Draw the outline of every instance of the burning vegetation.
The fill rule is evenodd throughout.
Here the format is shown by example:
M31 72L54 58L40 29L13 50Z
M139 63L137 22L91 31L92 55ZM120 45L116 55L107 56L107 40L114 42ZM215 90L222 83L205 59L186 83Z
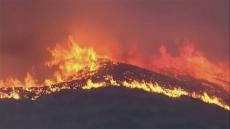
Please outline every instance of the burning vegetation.
M229 77L228 68L220 67L217 65L212 63L208 60L199 52L195 50L193 46L189 45L185 45L181 50L178 56L174 57L169 54L164 46L160 47L160 56L155 57L150 61L151 67L143 65L144 63L139 61L138 59L127 61L113 57L108 57L105 55L98 55L96 51L92 48L88 48L80 47L71 37L66 45L57 44L54 48L49 48L48 50L52 58L44 63L48 68L55 68L52 77L47 78L42 81L38 81L29 73L27 73L23 81L20 80L15 77L9 77L3 80L0 80L0 99L28 99L35 100L42 95L49 94L63 90L88 90L94 88L113 86L117 87L120 86L131 88L140 89L150 93L155 93L165 95L169 97L176 98L183 96L191 97L202 101L206 103L214 104L226 110L230 110L229 103ZM135 65L143 67L150 70L147 70L134 66ZM191 76L190 79L184 78L186 76Z

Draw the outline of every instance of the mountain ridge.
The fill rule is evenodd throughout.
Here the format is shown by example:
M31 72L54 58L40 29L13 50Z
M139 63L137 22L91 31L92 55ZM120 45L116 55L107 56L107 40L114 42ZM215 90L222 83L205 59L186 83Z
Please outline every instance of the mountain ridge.
M70 128L93 129L103 129L107 128L114 129L122 128L143 129L143 128L148 129L152 128L165 129L173 128L180 129L224 129L228 129L229 112L222 109L214 105L206 104L194 99L185 96L180 98L170 98L160 94L152 94L136 89L131 89L123 87L103 87L103 88L88 90L74 91L66 90L52 94L42 96L35 101L31 101L27 99L19 100L0 100L0 112L2 117L0 117L0 127L6 129L63 129Z

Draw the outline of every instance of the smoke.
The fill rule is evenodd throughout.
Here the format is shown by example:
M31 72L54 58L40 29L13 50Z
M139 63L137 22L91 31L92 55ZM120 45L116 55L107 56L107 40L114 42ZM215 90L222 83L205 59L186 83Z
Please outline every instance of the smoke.
M30 71L37 74L37 76L41 77L49 73L43 66L43 62L49 58L47 54L47 48L59 42L64 42L69 34L73 35L81 46L89 46L95 48L100 53L109 53L116 57L125 60L139 59L145 61L158 51L160 44L165 44L171 53L177 53L177 47L184 39L192 41L197 48L210 60L226 63L228 62L229 42L228 38L229 34L228 30L229 26L228 1L205 0L201 1L197 0L189 1L178 0L170 1L165 0L153 1L149 0L129 2L124 0L112 1L81 1L69 0L65 1L51 0L29 1L25 0L2 0L0 8L1 12L0 17L0 28L1 35L0 46L0 79L10 75L23 76L27 73L24 71Z

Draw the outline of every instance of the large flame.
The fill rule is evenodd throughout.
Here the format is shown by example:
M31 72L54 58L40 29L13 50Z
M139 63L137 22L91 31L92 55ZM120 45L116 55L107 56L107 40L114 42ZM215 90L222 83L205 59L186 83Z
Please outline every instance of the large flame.
M223 65L215 63L210 62L200 51L195 50L194 46L190 43L186 43L186 44L182 46L178 54L178 56L172 56L169 52L168 54L166 47L161 45L160 50L160 56L156 57L156 59L152 61L152 65L156 67L156 69L161 70L170 74L174 74L176 76L185 75L189 75L193 77L201 80L205 80L211 83L217 84L227 91L229 92L229 85L230 81L229 68L223 66Z
M147 59L148 60L143 60L144 56L139 55L137 54L137 50L130 50L125 58L113 57L117 60L122 61L126 63L132 64L149 69L154 71L158 71L160 73L175 77L177 78L185 76L191 76L202 81L208 86L212 87L212 84L216 84L228 92L230 92L230 71L229 66L219 62L215 63L211 61L206 57L205 57L203 53L198 50L196 50L191 41L185 41L184 43L180 44L182 46L179 46L179 51L174 55L169 52L168 51L166 46L162 45L159 48L159 54L154 54Z
M48 50L50 53L52 57L53 58L45 63L48 67L50 67L57 66L58 68L54 75L52 79L47 79L45 80L45 84L51 85L58 82L61 82L71 77L76 76L76 75L79 71L90 72L94 71L97 69L98 65L97 66L98 58L98 57L95 51L91 48L83 48L79 47L77 43L75 42L71 36L69 37L69 41L65 47L61 46L63 45L55 44L57 45L53 48Z
M98 88L108 86L123 86L129 88L141 89L147 92L162 94L170 97L177 98L183 96L187 96L209 103L217 105L227 110L230 110L229 105L223 101L223 99L219 97L209 95L208 91L196 92L191 92L180 86L170 86L174 88L167 88L155 81L137 80L133 80L133 78L128 78L124 80L116 80L110 75L106 75L101 81L94 81L88 77L95 74L103 65L102 61L109 60L100 54L99 56L93 48L88 48L80 47L70 36L69 42L63 45L58 43L54 48L49 48L48 50L51 56L50 60L45 62L45 66L55 69L52 76L41 81L36 80L30 73L27 73L23 81L20 80L12 76L0 81L0 99L12 98L16 99L25 98L29 98L26 93L30 93L33 94L32 100L33 100L44 94L48 94L60 91L63 89L81 89L86 90L94 88ZM152 67L146 67L162 73L166 71L169 76L173 74L177 76L182 75L190 75L198 79L204 80L211 83L208 86L212 84L216 84L225 90L229 93L229 78L228 69L223 68L213 63L212 63L199 52L194 50L194 46L186 45L181 50L178 57L174 57L169 54L164 46L160 47L160 56L150 61ZM73 80L85 80L82 82L73 87L67 83ZM125 61L127 62L145 67L144 62L139 62L139 60L133 61ZM120 61L112 56L108 59L116 64L115 60Z

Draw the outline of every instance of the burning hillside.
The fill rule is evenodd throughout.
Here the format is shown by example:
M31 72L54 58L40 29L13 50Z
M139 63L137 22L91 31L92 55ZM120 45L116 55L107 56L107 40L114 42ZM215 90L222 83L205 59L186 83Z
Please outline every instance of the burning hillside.
M182 48L183 54L181 53L179 57L174 57L169 55L164 47L160 48L161 55L158 59L151 61L153 68L149 68L144 65L137 59L132 60L132 59L127 60L119 59L113 56L109 57L105 55L98 55L93 48L81 48L71 37L69 41L66 45L57 44L54 48L49 48L48 50L52 57L50 61L44 62L47 67L56 69L53 73L53 77L48 77L42 81L38 81L28 72L23 82L13 76L0 81L0 99L30 99L35 100L42 95L49 94L63 90L87 90L97 88L110 86L117 87L123 87L139 89L152 93L162 94L170 97L177 98L183 96L188 96L202 101L206 103L214 104L227 110L230 110L229 103L229 75L225 69L208 61L201 53L197 52L191 47L189 46ZM136 66L144 67L145 69ZM120 63L119 61L123 62L125 63Z

